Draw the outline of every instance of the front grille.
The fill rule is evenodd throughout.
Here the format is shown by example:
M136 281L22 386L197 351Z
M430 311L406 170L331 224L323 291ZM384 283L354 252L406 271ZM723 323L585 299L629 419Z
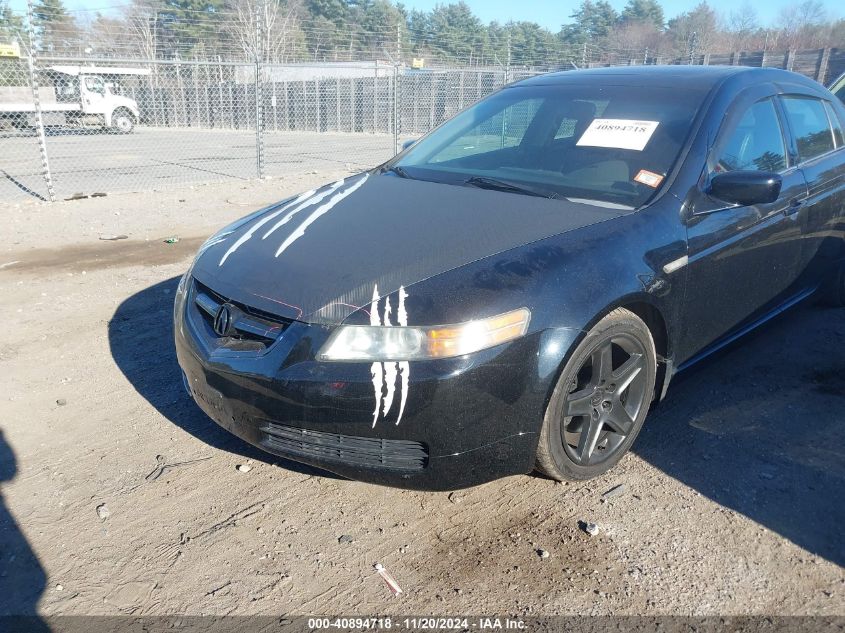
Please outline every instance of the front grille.
M263 351L278 339L292 321L226 298L195 279L193 283L192 300L196 317L208 337L217 339L219 346L241 351ZM219 309L224 303L234 306L239 312L232 325L234 333L224 338L218 338L213 329L214 321Z
M259 428L264 434L262 442L268 449L281 454L296 457L318 459L322 461L393 470L415 471L425 469L428 459L428 451L424 445L415 441L372 438L335 434L302 429L266 422Z

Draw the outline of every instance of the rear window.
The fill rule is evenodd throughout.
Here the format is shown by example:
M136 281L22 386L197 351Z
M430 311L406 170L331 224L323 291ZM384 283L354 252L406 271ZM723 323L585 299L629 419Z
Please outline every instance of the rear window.
M834 141L829 119L822 101L814 98L806 97L784 97L783 102L789 124L796 141L797 147L801 160L811 159L834 149Z
M831 87L831 92L845 104L845 75L842 75L837 81L834 86Z
M469 108L418 142L396 163L412 178L458 184L474 177L493 178L549 191L557 196L605 204L638 207L648 201L659 189L674 165L690 131L705 92L690 90L680 91L657 87L637 88L617 86L530 86L505 89Z

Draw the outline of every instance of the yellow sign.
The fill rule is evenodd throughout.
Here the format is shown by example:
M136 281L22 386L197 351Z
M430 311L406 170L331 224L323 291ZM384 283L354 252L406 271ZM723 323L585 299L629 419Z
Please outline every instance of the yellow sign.
M19 46L16 42L11 44L4 44L0 43L0 58L5 57L16 58L20 58L20 50Z
M424 68L425 63L425 59L423 58L414 58L413 57L411 66L415 69L420 69Z

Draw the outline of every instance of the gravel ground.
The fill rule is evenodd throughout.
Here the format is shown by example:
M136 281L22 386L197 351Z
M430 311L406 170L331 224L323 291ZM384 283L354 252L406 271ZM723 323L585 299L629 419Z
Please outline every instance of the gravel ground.
M262 204L348 172L342 168L279 180L59 203L4 205L0 262L0 429L0 613L82 614L497 613L527 616L562 614L845 614L845 458L841 436L845 406L845 312L805 304L673 383L666 401L654 409L631 453L607 476L585 483L557 484L537 476L512 477L453 494L402 491L349 481L264 454L220 430L184 395L171 342L170 310L177 278L202 240L216 228ZM393 574L405 592L395 599L372 568L379 561ZM596 523L599 534L590 536L580 522ZM97 239L117 233L129 238L115 243ZM614 497L602 495L624 482Z

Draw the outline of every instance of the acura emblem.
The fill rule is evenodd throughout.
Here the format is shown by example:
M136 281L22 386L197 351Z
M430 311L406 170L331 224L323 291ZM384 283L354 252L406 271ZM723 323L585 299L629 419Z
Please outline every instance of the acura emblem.
M231 304L225 303L218 308L214 318L213 325L214 332L220 337L225 337L229 336L233 333L234 327L235 308Z

